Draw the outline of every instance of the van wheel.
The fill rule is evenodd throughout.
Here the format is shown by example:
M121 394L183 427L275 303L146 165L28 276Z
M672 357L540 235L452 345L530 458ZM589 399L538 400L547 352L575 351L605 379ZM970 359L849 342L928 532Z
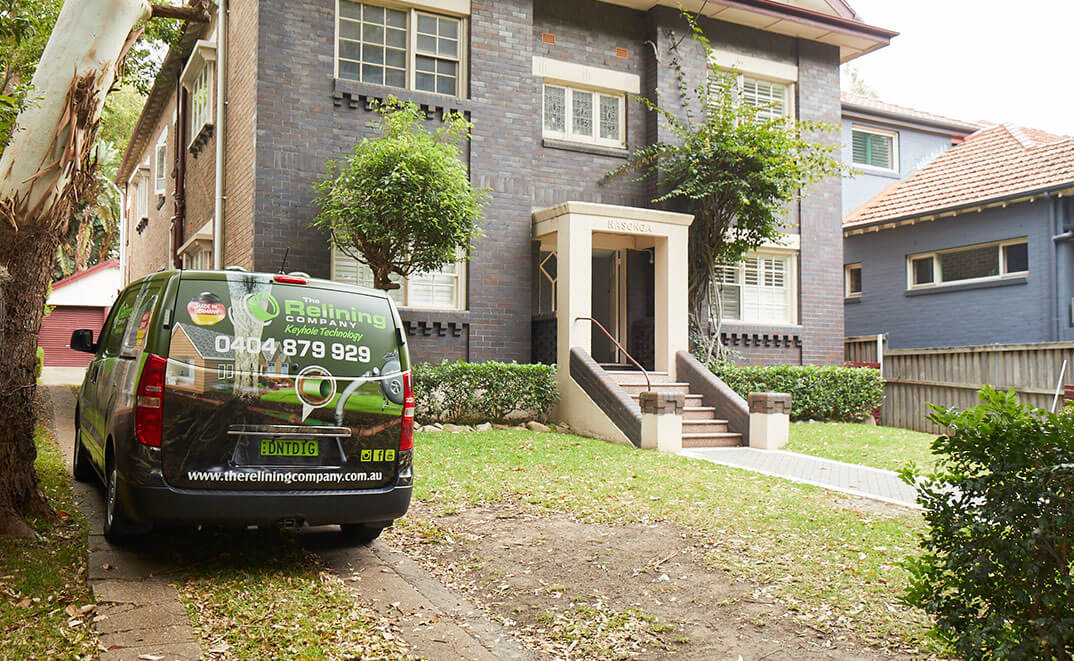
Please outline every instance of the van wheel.
M78 421L76 419L75 426L74 456L73 460L72 471L74 479L79 482L89 482L96 476L90 463L89 456L82 443L81 437L81 433Z
M386 526L385 525L365 524L341 524L341 534L345 540L361 544L366 544L370 543L378 537Z
M133 526L126 514L125 506L122 500L118 483L118 474L114 460L108 462L106 471L105 508L105 517L103 533L107 541L113 544L120 545L129 541L134 530Z

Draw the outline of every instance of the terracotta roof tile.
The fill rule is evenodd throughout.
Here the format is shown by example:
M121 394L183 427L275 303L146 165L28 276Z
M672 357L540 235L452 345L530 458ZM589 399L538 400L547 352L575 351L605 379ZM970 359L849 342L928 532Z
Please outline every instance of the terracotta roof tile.
M999 125L980 130L967 137L963 143L949 149L909 178L896 182L849 214L844 220L844 228L903 218L909 218L1025 193L1068 185L1074 182L1074 137L1054 135L1043 131L1006 125Z

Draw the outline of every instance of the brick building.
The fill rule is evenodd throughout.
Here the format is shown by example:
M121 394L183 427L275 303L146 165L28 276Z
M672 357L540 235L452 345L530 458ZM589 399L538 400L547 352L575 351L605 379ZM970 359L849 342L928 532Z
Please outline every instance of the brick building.
M308 226L315 214L313 182L325 173L326 161L344 156L369 132L370 102L391 94L420 103L431 121L454 109L473 121L473 138L465 155L475 184L493 189L480 240L472 247L471 260L406 282L396 294L416 359L555 360L557 295L563 278L555 239L541 240L535 227L540 218L583 213L602 220L606 241L593 240L586 308L643 361L650 362L661 333L656 244L642 236L652 193L645 184L600 181L636 146L669 136L631 95L659 93L666 103L678 97L678 81L668 63L677 58L691 86L705 81L704 51L691 38L674 0L371 0L224 0L227 11L207 25L190 25L169 53L135 130L118 179L127 192L122 245L125 281L162 268L241 266L251 270L277 271L287 253L287 269L361 283L371 280L365 268L332 251L325 237ZM725 271L726 341L752 362L824 364L843 360L843 274L840 181L830 177L791 210L786 240ZM736 70L743 97L800 119L840 121L839 64L887 44L894 33L863 24L842 0L716 0L695 4L719 65ZM598 363L623 359L606 339L594 333L591 350Z

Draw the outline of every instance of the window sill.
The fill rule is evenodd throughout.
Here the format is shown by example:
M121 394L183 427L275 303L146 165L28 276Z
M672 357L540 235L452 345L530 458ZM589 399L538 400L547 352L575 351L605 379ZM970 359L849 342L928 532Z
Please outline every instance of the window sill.
M438 109L452 110L462 113L470 113L474 108L470 100L453 96L415 90L385 86L338 78L333 78L333 96L337 106L342 106L346 101L349 108L357 108L360 104L367 110L372 110L373 101L384 101L391 95L402 101L410 101L419 105L428 113Z
M844 304L861 304L861 296L854 296L852 297L844 297Z
M1027 284L1028 276L1013 276L984 281L960 283L956 283L905 290L904 295L908 297L935 294L1001 287Z
M214 132L214 126L212 122L205 122L194 134L193 138L188 145L188 149L196 158L198 154L211 138Z
M859 164L853 164L850 166L861 174L876 176L879 176L892 179L900 179L900 174L898 171Z
M803 327L799 324L793 324L773 322L761 322L734 320L723 320L721 323L721 330L733 330L737 332L747 331L789 333L796 333L801 332Z
M594 155L606 156L625 159L629 157L630 151L624 148L617 148L550 138L542 138L542 144L544 148L558 149Z

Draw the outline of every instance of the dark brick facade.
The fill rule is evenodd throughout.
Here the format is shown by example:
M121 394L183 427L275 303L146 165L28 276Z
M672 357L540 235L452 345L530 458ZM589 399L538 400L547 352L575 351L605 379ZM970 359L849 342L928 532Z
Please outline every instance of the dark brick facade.
M279 0L232 0L229 81L229 111L225 261L260 270L277 271L287 251L289 269L330 276L330 252L324 236L309 227L315 212L313 183L325 173L326 160L343 158L361 138L371 135L367 102L390 94L424 103L435 115L445 107L465 112L475 125L467 159L474 183L493 190L482 225L485 236L474 245L467 274L466 311L403 310L417 359L461 358L527 361L531 359L534 279L531 212L569 200L643 206L653 197L652 185L619 180L604 184L603 176L624 162L626 150L567 149L541 140L542 81L532 73L534 55L639 75L643 93L672 103L678 94L678 83L668 66L677 55L692 86L705 79L704 57L675 9L661 6L645 13L593 0L474 0L469 21L468 91L461 100L334 79L335 3ZM839 362L842 349L842 297L839 180L821 183L791 214L789 232L804 230L800 258L800 329L751 328L750 332L797 335L802 346L744 347L746 359L759 362ZM707 19L702 25L715 46L799 66L798 106L801 118L839 120L838 55L835 48ZM640 104L627 101L625 130L629 147L669 137ZM188 200L203 194L211 202L211 186L188 193ZM555 44L545 43L544 34L555 35Z

